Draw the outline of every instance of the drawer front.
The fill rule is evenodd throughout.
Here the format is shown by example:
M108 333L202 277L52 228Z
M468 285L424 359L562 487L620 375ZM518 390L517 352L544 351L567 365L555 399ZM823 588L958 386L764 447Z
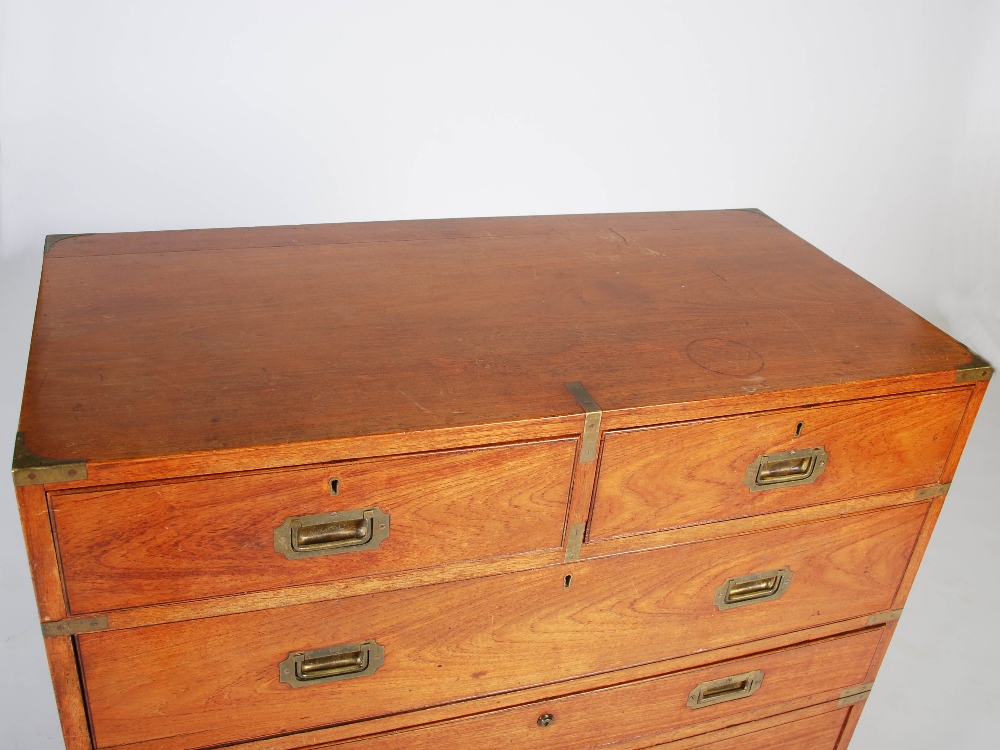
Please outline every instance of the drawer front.
M669 731L690 734L733 724L750 711L756 717L768 715L768 708L817 696L817 702L863 681L882 633L876 630L712 665L707 667L613 687L400 732L332 745L350 750L438 750L443 748L489 750L506 750L510 748L536 748L540 750L587 750L626 740L632 740ZM688 706L690 693L700 685L751 672L763 674L759 689L747 696L695 709Z
M76 636L94 730L100 747L188 734L191 744L222 743L355 721L667 659L889 609L927 512L928 503L916 504L717 540L485 578L128 630L87 633ZM296 687L282 681L278 666L295 653L373 641L385 650L380 668L363 676ZM783 595L744 606L721 608L715 604L720 588L745 575L786 568L794 575Z
M965 390L884 399L649 428L611 431L605 437L589 539L593 540L767 513L830 501L937 483L957 433L971 391ZM802 471L792 456L774 456L796 450L800 456L814 448L823 448L827 457L818 456ZM754 466L761 456L772 456L772 475L757 483L759 465ZM795 482L799 472L808 483Z
M663 744L654 746L666 750L688 750L688 748L704 748L704 750L835 750L850 709L842 708L784 724L720 740L712 739L711 735L688 742ZM745 727L751 730L752 724Z
M71 611L80 613L271 589L520 553L561 546L576 444L575 438L373 461L341 463L306 469L103 491L55 495L51 505ZM275 533L288 519L336 513L347 518L340 533L358 528L363 535L376 518L352 520L350 512L376 508L387 517L387 537L373 544L328 547L336 552L292 559L276 549ZM305 529L322 527L323 518L304 521Z

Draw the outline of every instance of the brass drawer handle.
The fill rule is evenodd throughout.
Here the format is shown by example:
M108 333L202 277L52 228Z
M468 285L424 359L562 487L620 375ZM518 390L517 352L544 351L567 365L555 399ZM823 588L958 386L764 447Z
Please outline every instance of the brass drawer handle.
M301 652L293 652L279 664L279 680L293 687L302 687L334 681L360 677L374 673L384 662L384 648L373 640L357 644L348 644Z
M729 579L717 589L714 599L714 604L721 610L762 602L775 600L781 597L791 584L793 573L787 566L781 569L751 574Z
M686 705L693 710L716 704L749 697L761 687L764 676L763 672L759 670L701 683L691 691Z
M751 492L813 483L825 470L830 455L821 447L799 449L780 453L761 455L747 468L744 483Z
M364 509L341 511L287 518L274 532L274 550L290 559L296 559L364 550L377 548L389 534L390 515L376 507Z

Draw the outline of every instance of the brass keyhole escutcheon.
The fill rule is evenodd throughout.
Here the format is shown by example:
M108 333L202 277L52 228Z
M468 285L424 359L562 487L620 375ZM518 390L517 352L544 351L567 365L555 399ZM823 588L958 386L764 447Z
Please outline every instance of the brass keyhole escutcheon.
M540 716L537 720L538 726L543 727L547 727L551 725L554 721L554 717L551 713L547 713Z

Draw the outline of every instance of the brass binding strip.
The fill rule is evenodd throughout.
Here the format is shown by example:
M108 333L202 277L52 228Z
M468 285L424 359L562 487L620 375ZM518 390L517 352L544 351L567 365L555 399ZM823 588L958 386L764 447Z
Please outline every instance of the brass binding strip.
M44 637L69 636L84 633L109 629L109 621L106 615L97 616L42 623L41 628Z
M599 442L602 411L600 407L579 381L565 382L566 387L574 397L586 414L579 459L579 463L588 463L596 459Z
M859 702L868 698L874 683L870 682L848 688L842 691L840 698L838 702L838 707L844 707Z
M13 483L16 487L56 482L83 480L87 479L86 461L75 459L55 459L43 458L32 453L25 445L23 432L17 432L16 436L12 466Z
M579 560L586 528L586 522L570 525L564 562L573 562Z
M893 610L876 613L870 616L867 622L867 626L871 626L891 622L899 619L903 611L902 609Z
M972 382L985 380L989 380L993 373L993 369L989 362L976 353L972 352L972 360L968 363L959 367L956 372L955 382Z
M950 489L951 483L945 483L917 489L915 492L914 500L919 501L928 499L942 495L946 495Z

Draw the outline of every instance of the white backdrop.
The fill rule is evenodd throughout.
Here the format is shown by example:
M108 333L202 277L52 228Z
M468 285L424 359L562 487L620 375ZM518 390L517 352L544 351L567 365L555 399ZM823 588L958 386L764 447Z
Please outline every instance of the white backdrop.
M992 2L584 2L204 2L0 0L0 436L13 446L44 235L61 233L492 215L758 207L995 362L1000 364L1000 3ZM1000 562L1000 498L990 478L1000 447L1000 384L989 394L913 593L852 748L995 748L1000 729L999 642L993 624L1000 611L994 576ZM61 743L12 489L0 480L0 745L11 748L57 748Z

